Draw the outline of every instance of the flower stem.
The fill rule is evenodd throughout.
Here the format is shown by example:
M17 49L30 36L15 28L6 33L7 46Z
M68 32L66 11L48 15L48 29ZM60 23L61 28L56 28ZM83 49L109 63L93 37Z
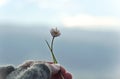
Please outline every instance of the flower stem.
M51 52L53 60L53 61L56 65L58 63L52 50Z
M46 43L50 51L51 51L51 48L47 40L45 40Z
M51 52L54 63L57 64L58 63L55 56L53 52L53 44L55 37L53 37L51 43Z
M49 49L51 53L52 57L54 63L57 64L58 63L53 52L53 43L54 39L53 37L51 44L51 48L47 40L44 41L46 42Z
M53 37L51 43L51 48L53 52L53 44L55 37Z

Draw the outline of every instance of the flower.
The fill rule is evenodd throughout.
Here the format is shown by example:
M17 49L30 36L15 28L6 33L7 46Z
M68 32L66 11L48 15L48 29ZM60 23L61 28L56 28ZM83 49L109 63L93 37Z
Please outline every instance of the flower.
M52 28L50 31L50 32L53 37L57 37L61 35L60 31L56 28Z

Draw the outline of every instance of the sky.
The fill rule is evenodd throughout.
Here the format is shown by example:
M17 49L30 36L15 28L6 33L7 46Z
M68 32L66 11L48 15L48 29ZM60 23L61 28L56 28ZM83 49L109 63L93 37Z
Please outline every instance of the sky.
M120 4L119 6L120 1L118 0L0 0L0 22L3 23L8 22L12 23L29 24L41 24L54 25L67 27L72 28L78 27L87 29L96 29L94 28L103 29L118 29L120 25Z

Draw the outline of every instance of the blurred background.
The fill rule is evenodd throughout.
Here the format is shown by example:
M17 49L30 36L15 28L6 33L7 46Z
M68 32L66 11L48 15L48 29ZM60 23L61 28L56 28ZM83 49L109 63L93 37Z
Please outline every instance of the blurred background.
M64 66L67 70L73 74L73 79L120 79L120 4L119 6L120 1L118 0L0 0L0 63L1 67L3 65L12 64L16 66L22 63L26 60L35 60L52 61L51 59L51 55L47 46L45 42L45 40L51 41L51 36L49 32L51 28L57 27L61 32L61 36L56 38L54 44L54 48L55 54L60 64Z

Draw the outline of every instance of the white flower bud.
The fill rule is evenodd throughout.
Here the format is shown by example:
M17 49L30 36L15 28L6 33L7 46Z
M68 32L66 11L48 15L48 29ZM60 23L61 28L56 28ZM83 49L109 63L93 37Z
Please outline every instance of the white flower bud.
M50 31L50 32L53 37L57 37L61 35L60 31L56 28L52 28Z

